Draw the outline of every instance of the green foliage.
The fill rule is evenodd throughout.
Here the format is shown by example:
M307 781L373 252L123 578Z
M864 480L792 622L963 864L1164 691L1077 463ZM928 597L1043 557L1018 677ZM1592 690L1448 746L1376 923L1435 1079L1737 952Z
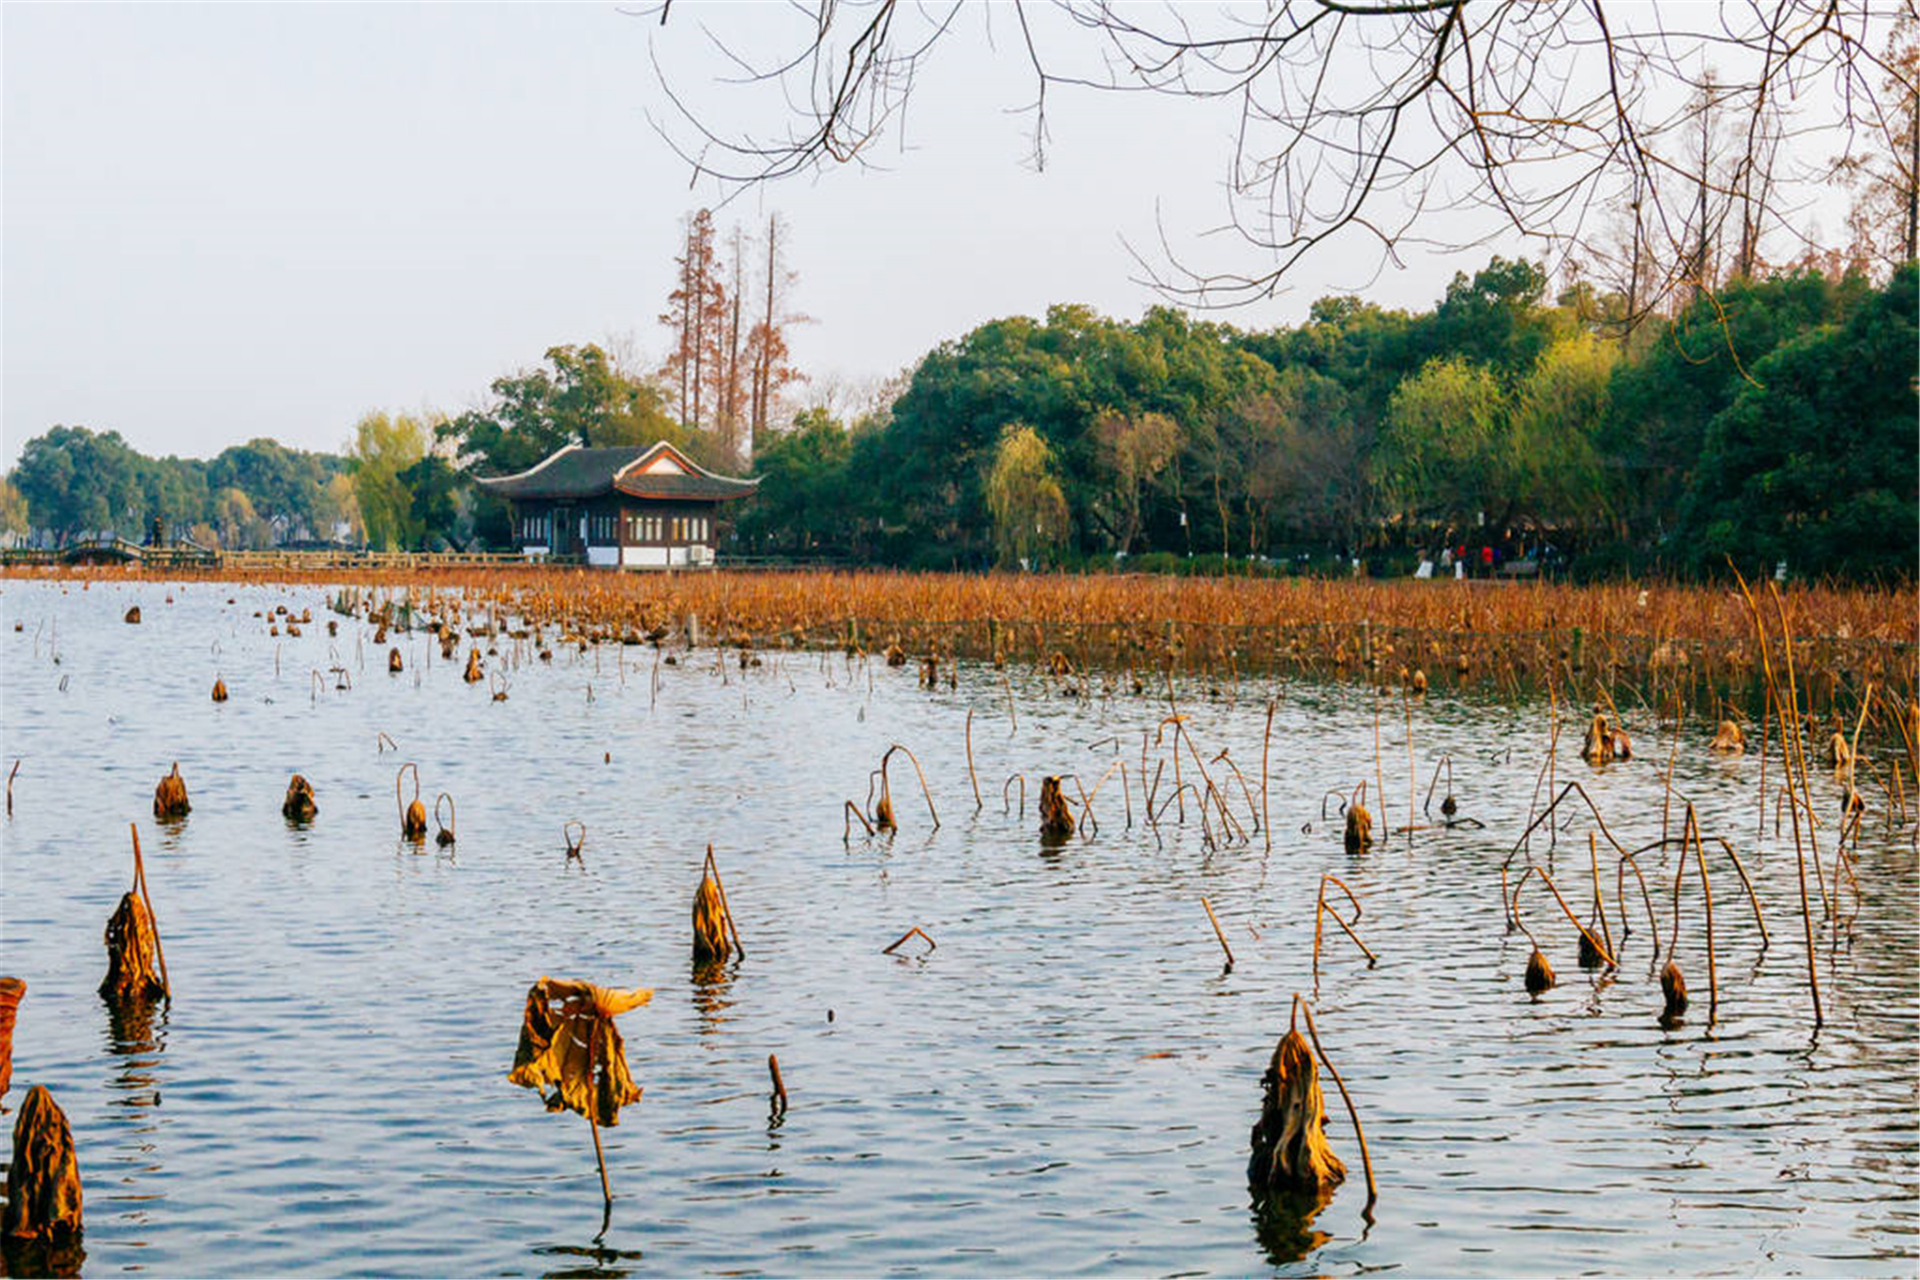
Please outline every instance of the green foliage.
M755 440L754 472L761 478L760 492L739 516L738 533L758 550L800 555L846 550L853 536L849 469L854 437L823 408L812 408L797 415L790 430L763 434Z
M1003 565L1023 563L1023 567L1037 567L1042 555L1061 546L1070 528L1068 506L1054 471L1052 452L1038 433L1026 425L1015 423L1003 428L986 485L986 499L993 518L995 545Z
M1391 401L1378 452L1379 472L1396 515L1427 522L1461 526L1474 525L1488 495L1502 493L1506 479L1508 396L1493 373L1461 356L1434 361L1399 386Z
M43 435L27 441L10 479L25 499L37 523L63 541L87 533L118 532L123 536L136 537L150 503L144 483L149 463L127 445L118 432L95 433L84 427L55 426Z
M0 533L22 536L29 531L29 508L25 498L17 487L7 479L0 478Z
M1914 269L1876 289L1865 277L1805 271L1734 283L1624 337L1625 300L1572 280L1551 304L1538 266L1496 258L1478 273L1458 275L1430 312L1391 311L1353 298L1320 299L1302 324L1254 334L1161 307L1124 322L1076 305L991 321L928 352L887 409L849 426L816 409L754 437L760 493L734 510L742 543L756 552L970 569L1029 558L1099 570L1350 572L1353 558L1387 572L1453 531L1554 543L1574 553L1573 572L1718 572L1724 553L1758 568L1783 558L1803 573L1912 578L1916 548ZM470 481L527 469L563 445L674 443L705 464L729 469L711 435L674 422L658 386L590 345L552 347L540 366L495 380L489 404L445 423L368 415L343 459L299 452L260 438L208 460L143 457L116 434L58 425L25 445L0 506L57 540L109 530L138 538L149 518L239 541L362 526L376 546L507 544L506 507Z
M377 411L366 414L356 425L348 453L354 492L369 544L377 549L392 550L408 546L418 539L420 529L414 522L412 493L402 476L425 456L432 442L432 428L420 418Z
M494 379L491 385L493 404L464 413L438 427L440 438L456 442L460 459L489 475L511 474L529 468L569 443L590 446L645 445L664 439L686 450L692 445L692 435L666 414L663 394L651 380L620 370L600 346L589 344L582 346L556 346L546 351L543 366Z
M1920 444L1916 436L1915 353L1920 344L1915 305L1920 275L1911 263L1843 322L1824 325L1783 341L1751 368L1752 383L1710 421L1682 520L1682 541L1696 566L1713 568L1726 554L1752 567L1783 561L1802 574L1910 579L1920 539Z

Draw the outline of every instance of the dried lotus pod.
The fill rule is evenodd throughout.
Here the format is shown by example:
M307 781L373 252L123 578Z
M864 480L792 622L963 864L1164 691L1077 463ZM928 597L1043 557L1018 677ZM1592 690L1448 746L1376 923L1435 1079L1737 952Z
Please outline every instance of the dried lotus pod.
M692 905L693 961L696 966L727 961L733 953L727 929L727 915L719 888L713 877L704 872Z
M130 625L136 625L141 623L142 619L140 608L136 605L129 608L124 615L124 622Z
M468 683L476 683L485 678L480 652L477 648L472 648L463 675L463 680Z
M217 677L211 691L211 700L217 703L227 701L229 696L227 688L221 678Z
M26 990L26 985L23 980L12 977L0 977L0 1099L3 1099L10 1086L12 1039L17 1007Z
M1664 1026L1677 1025L1688 1006L1688 997L1683 978L1676 964L1670 960L1662 971L1660 980L1664 998L1664 1008L1659 1022Z
M1612 746L1614 759L1618 761L1627 761L1632 759L1632 746L1630 738L1623 730L1616 727L1613 731L1612 738Z
M29 1090L17 1116L12 1139L12 1156L6 1176L6 1198L0 1232L10 1242L22 1240L55 1241L76 1238L82 1230L82 1187L71 1131L66 1117L45 1087L37 1085Z
M317 807L312 786L303 776L296 773L290 779L283 802L282 815L290 821L305 822L311 821L317 813Z
M187 816L191 809L187 791L176 760L172 765L170 773L162 778L156 786L153 804L153 811L156 818L169 819Z
M396 773L395 790L397 808L400 814L401 835L403 839L417 844L423 841L426 835L427 819L425 807L420 799L418 770L416 765L410 762L401 766ZM413 797L410 803L403 803L401 797L401 781L410 771L413 776Z
M1852 758L1851 750L1846 737L1843 733L1836 731L1831 735L1826 752L1826 762L1832 766L1836 774L1842 774L1849 768Z
M1595 715L1586 733L1581 750L1581 757L1592 765L1604 765L1613 759L1613 736L1603 715Z
M1543 953L1536 947L1529 958L1524 979L1526 989L1530 995L1536 997L1555 986L1557 982L1555 974Z
M389 673L398 674L403 671L404 665L401 653L396 646L389 649L388 662Z
M110 967L99 988L99 994L111 1000L149 1000L167 996L167 986L159 965L159 941L153 917L139 892L129 891L124 895L105 928L105 941Z
M889 795L884 790L875 805L874 816L874 826L878 831L897 831L897 823Z
M1427 694L1429 682L1424 669L1416 669L1413 673L1411 683L1411 690L1414 696L1423 697Z
M1316 1065L1306 1038L1293 1028L1279 1041L1262 1078L1263 1093L1260 1118L1252 1130L1248 1179L1257 1192L1320 1195L1339 1185L1346 1176L1345 1166L1332 1151L1325 1135L1325 1110Z
M1063 795L1060 777L1043 777L1039 797L1040 833L1043 843L1058 844L1070 838L1076 830L1076 823L1070 806Z
M1364 806L1356 802L1347 809L1345 823L1344 844L1347 854L1358 854L1370 847L1372 819L1370 814Z
M442 792L437 797L433 812L436 826L436 844L443 848L456 844L457 815L452 797L447 793ZM448 817L445 824L438 818L443 801L447 807Z
M1710 749L1716 752L1727 754L1742 754L1744 750L1744 735L1738 724L1731 720L1722 720L1710 745Z

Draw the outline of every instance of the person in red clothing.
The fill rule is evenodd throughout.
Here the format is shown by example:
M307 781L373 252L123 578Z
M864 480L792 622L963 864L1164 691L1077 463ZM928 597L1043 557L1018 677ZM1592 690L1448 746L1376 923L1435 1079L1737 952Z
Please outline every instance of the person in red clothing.
M1494 564L1494 548L1490 545L1484 545L1480 550L1480 557L1483 577L1492 577Z

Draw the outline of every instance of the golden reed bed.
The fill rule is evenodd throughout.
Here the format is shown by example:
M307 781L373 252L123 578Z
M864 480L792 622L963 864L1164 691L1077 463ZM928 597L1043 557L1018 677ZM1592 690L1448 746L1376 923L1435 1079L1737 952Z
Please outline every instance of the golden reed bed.
M155 582L327 587L339 613L373 614L392 627L446 626L555 644L718 644L747 648L836 648L885 656L890 663L967 659L1038 666L1054 676L1102 672L1107 685L1142 692L1175 680L1200 680L1207 691L1235 695L1240 676L1260 673L1369 681L1376 684L1476 686L1514 697L1547 693L1579 705L1629 703L1758 721L1768 702L1754 624L1737 586L1281 579L1188 579L1160 576L912 573L874 570L625 574L530 567L295 571L15 568L5 577L92 585ZM1881 589L1792 584L1780 592L1801 673L1805 714L1840 716L1868 702L1870 725L1899 721L1915 697L1920 601L1913 588Z

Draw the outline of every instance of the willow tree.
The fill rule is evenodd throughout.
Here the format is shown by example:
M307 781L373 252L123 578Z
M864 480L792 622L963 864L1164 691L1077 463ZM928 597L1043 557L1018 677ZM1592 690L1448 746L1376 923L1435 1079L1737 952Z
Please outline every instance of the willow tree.
M1070 533L1069 509L1054 468L1053 452L1034 428L1015 422L1002 429L986 485L986 500L993 519L995 545L1002 564L1035 565L1042 554L1059 546Z

